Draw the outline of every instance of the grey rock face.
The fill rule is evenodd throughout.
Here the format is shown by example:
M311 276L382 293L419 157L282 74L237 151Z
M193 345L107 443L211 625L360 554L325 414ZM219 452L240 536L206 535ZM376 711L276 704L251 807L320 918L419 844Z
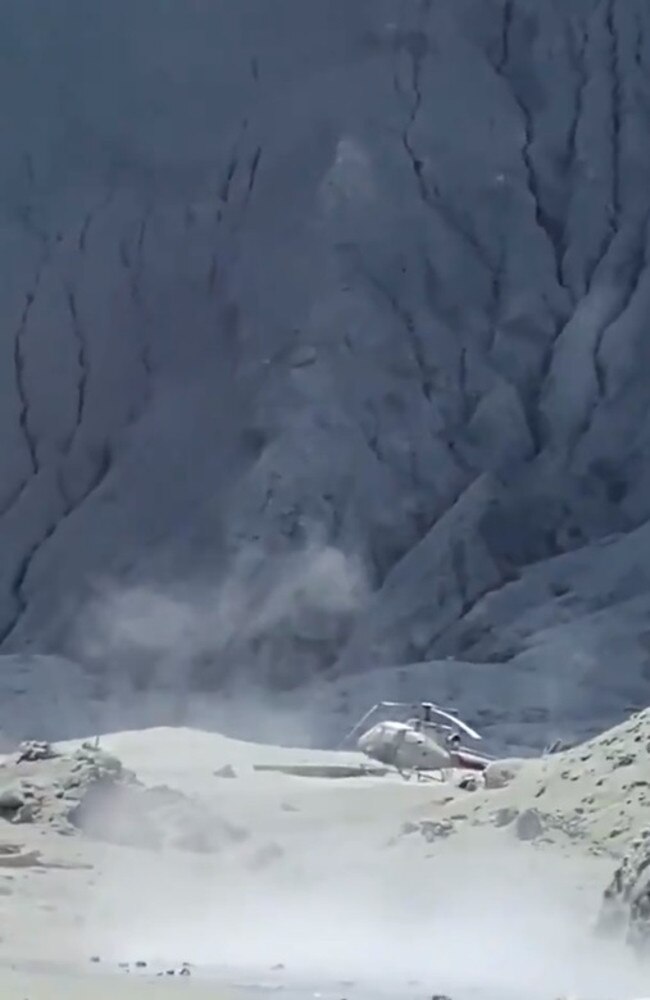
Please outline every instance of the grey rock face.
M119 1L98 8L72 0L55 11L30 1L1 11L0 30L13 55L3 63L0 97L10 129L1 171L0 229L2 338L0 365L0 643L4 651L70 647L91 582L107 579L145 604L153 581L164 605L133 616L158 643L132 642L133 628L99 630L83 655L127 663L144 685L156 683L160 669L204 685L245 667L281 686L333 665L340 671L444 657L504 661L537 645L541 660L578 657L580 676L598 680L616 657L632 691L646 693L650 471L648 210L650 14L646 0L569 0L559 5L520 0L274 2L272 10L252 0L150 9ZM165 613L170 592L183 620ZM161 668L159 647L175 651Z

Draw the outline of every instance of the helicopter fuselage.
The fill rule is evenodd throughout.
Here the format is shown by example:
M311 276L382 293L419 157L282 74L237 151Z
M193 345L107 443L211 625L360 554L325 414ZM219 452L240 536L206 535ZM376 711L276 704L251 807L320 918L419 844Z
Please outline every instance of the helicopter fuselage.
M421 725L392 721L383 721L376 724L362 734L357 743L358 749L371 759L388 766L392 766L401 771L413 770L420 771L439 771L456 768L460 768L482 771L488 763L487 759L456 744L444 745L442 736Z

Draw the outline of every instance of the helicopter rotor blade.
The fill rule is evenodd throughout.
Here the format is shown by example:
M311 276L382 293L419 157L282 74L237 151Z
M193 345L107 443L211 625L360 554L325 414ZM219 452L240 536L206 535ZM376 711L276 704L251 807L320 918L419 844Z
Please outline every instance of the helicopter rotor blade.
M394 707L398 707L398 703L383 702L379 702L366 711L347 734L343 738L339 744L339 749L342 749L350 743L350 742L369 721L373 716L383 709Z
M455 727L463 731L469 737L476 740L480 740L483 738L475 730L461 719L442 709L438 708L433 709L434 714L446 719Z

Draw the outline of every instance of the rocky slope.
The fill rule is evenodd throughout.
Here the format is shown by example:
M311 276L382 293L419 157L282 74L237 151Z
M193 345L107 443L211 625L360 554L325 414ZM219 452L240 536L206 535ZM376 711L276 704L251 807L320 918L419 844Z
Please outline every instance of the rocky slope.
M649 301L650 13L644 0L448 0L328 2L314 6L294 0L133 7L122 0L100 8L69 0L53 10L32 1L0 8L0 100L9 140L1 171L0 556L0 643L4 651L57 650L138 670L138 683L210 683L243 668L280 685L333 665L340 672L451 656L468 662L523 660L535 671L553 664L560 684L566 670L588 689L617 688L616 703L648 695L649 407L647 316ZM99 591L100 610L79 616Z

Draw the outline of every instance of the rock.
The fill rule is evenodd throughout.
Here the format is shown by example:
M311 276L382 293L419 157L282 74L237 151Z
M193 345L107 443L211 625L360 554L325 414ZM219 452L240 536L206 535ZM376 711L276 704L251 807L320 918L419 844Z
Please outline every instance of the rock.
M237 777L237 773L231 764L227 764L219 769L213 772L214 776L219 778L232 779Z
M71 803L67 815L70 824L94 839L127 846L155 849L163 847L162 832L139 797L138 790L120 786L110 779L94 779L84 786L77 801Z
M189 967L185 966L183 966L179 971L179 976L182 976L187 977L191 975L191 971Z
M634 764L636 760L636 756L631 753L627 753L629 754L624 754L615 759L613 765L613 769L630 766Z
M12 784L0 789L0 815L13 814L25 804L25 792L24 787L20 784Z
M478 775L473 774L464 776L458 783L459 789L469 791L476 791L481 787L485 787L484 779Z
M15 824L26 824L35 822L38 817L39 812L39 808L36 802L30 801L24 803L14 814L11 818L11 822Z
M13 854L0 857L0 868L17 868L38 867L42 867L41 854L39 850L31 850L26 852Z
M528 809L518 815L515 825L515 830L517 838L522 841L530 841L535 839L543 833L543 825L539 813L534 809Z
M84 743L79 749L74 752L73 759L83 768L84 765L89 766L100 776L103 774L109 774L115 776L120 776L123 772L123 766L119 758L89 743Z
M43 741L30 740L21 743L18 750L17 763L47 760L57 757L58 755L53 749L50 743Z
M596 921L596 932L602 936L623 939L641 958L650 955L650 830L645 830L642 835L634 840L630 849L614 872L612 879L604 891L601 908Z
M483 774L486 789L498 789L507 786L516 776L521 769L525 762L522 759L513 758L490 762Z
M454 833L454 827L452 823L446 820L440 821L427 821L420 822L420 831L422 835L427 842L432 842L438 839L445 838Z
M90 962L96 964L100 963L101 960L99 955L94 955L90 957Z

